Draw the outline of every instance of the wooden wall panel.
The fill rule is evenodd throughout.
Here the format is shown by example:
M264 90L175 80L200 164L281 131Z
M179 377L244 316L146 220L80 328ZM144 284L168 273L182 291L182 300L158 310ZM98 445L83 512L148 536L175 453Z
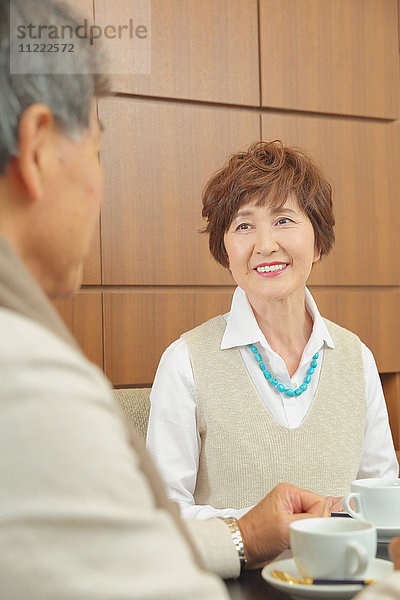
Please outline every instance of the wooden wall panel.
M262 106L305 111L323 112L394 119L399 116L400 99L399 88L399 73L397 0L260 0L262 97Z
M231 284L230 276L210 258L207 238L197 231L204 225L201 218L201 190L213 172L224 164L229 154L246 147L260 136L259 117L255 111L239 109L220 108L156 101L137 101L119 98L101 100L99 107L100 117L105 126L103 143L107 151L101 154L107 182L106 200L102 212L103 284L190 285Z
M215 290L187 290L183 289L167 290L163 289L108 293L104 293L105 359L105 372L114 385L141 385L152 383L159 360L166 347L186 331L212 317L227 312L230 306L233 288Z
M206 238L196 232L202 226L200 192L212 172L223 164L229 154L244 148L260 137L260 120L264 139L283 138L286 143L304 146L320 161L334 185L337 241L334 253L313 270L311 287L323 315L357 332L374 353L383 376L393 434L400 437L399 361L400 253L396 226L400 221L399 124L380 121L399 117L398 0L203 0L152 0L152 74L114 78L114 89L131 97L102 100L99 115L106 125L101 158L108 183L102 217L102 232L98 228L84 274L84 284L128 286L112 290L105 286L56 304L91 359L102 365L104 343L106 372L117 386L151 384L158 361L165 347L185 330L229 308L232 289L231 277L210 259ZM73 5L91 17L94 3L98 18L125 23L127 1L69 0ZM261 64L258 56L257 4L260 8ZM341 118L305 115L303 111L347 115ZM199 102L229 104L238 106L207 106ZM262 111L260 107L259 73L262 81ZM271 112L271 108L289 110L293 113ZM101 291L106 291L103 312ZM105 320L104 342L101 319Z
M400 187L400 147L399 130L396 123L365 120L276 113L264 113L262 117L262 139L280 139L286 144L300 146L313 155L323 167L334 189L334 207L336 219L336 243L332 255L324 259L322 266L315 267L311 280L312 284L327 285L400 285L400 239L398 233L398 224L400 220L400 203L398 198Z
M114 90L125 93L246 105L259 105L258 33L257 0L155 0L151 0L151 74L113 77ZM96 17L104 21L126 23L133 13L126 2L110 2L106 0L95 0Z
M73 298L55 301L54 304L86 355L91 361L103 368L103 334L102 311L102 295L99 293L80 292Z
M350 289L309 287L323 316L356 333L368 347L372 350L380 373L388 373L400 371L400 353L397 351L400 337L400 289L381 288L359 289L355 288Z
M85 261L82 284L101 284L101 270L100 239L100 223L96 228L89 253Z

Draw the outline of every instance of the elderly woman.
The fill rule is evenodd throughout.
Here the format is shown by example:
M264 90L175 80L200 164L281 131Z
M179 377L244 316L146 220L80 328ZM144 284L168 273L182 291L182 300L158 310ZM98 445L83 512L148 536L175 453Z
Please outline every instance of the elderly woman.
M306 286L313 265L331 250L334 239L331 188L317 165L301 151L284 147L278 140L271 143L257 143L244 152L232 156L227 165L213 176L203 192L203 216L206 220L211 253L220 264L229 269L237 285L229 314L216 317L183 335L166 350L159 365L151 395L151 408L147 444L169 489L169 496L179 503L183 516L204 519L214 516L241 516L279 482L285 481L327 496L340 497L349 490L351 480L364 477L397 477L398 469L381 385L372 353L354 334L323 318Z

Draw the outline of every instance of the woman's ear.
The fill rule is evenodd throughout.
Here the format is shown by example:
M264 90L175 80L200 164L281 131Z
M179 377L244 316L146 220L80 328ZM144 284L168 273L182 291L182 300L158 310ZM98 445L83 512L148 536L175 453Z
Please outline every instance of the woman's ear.
M224 262L223 266L226 268L230 271L230 265L228 253L227 254L226 250L224 246Z
M54 152L53 144L55 132L55 127L53 115L49 107L43 104L36 103L31 105L23 112L19 122L18 131L18 156L16 160L18 167L20 183L23 185L28 196L33 200L39 199L43 193L43 181L48 160Z
M317 248L316 244L314 248L314 253L313 264L314 264L320 260L321 256L321 251Z

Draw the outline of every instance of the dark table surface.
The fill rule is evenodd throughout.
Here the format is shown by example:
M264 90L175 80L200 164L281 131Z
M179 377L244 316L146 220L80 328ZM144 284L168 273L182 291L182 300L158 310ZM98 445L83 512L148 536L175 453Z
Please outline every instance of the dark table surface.
M288 594L280 592L268 584L261 576L261 570L256 570L252 571L244 571L240 578L235 580L227 580L226 583L231 600L287 600L291 598Z
M261 570L248 571L244 571L238 580L225 580L231 600L292 600L290 595L277 590L268 584L261 576ZM378 548L377 557L389 560L387 544L378 544Z

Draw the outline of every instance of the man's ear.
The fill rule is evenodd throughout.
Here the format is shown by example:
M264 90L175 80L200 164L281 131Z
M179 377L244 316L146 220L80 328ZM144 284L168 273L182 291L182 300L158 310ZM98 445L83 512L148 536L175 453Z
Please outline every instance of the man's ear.
M18 156L16 160L18 172L19 183L24 187L27 194L32 200L37 200L43 195L43 182L48 159L51 157L52 147L52 142L54 139L55 127L53 115L49 107L43 104L36 103L29 106L23 113L20 118L18 129Z

